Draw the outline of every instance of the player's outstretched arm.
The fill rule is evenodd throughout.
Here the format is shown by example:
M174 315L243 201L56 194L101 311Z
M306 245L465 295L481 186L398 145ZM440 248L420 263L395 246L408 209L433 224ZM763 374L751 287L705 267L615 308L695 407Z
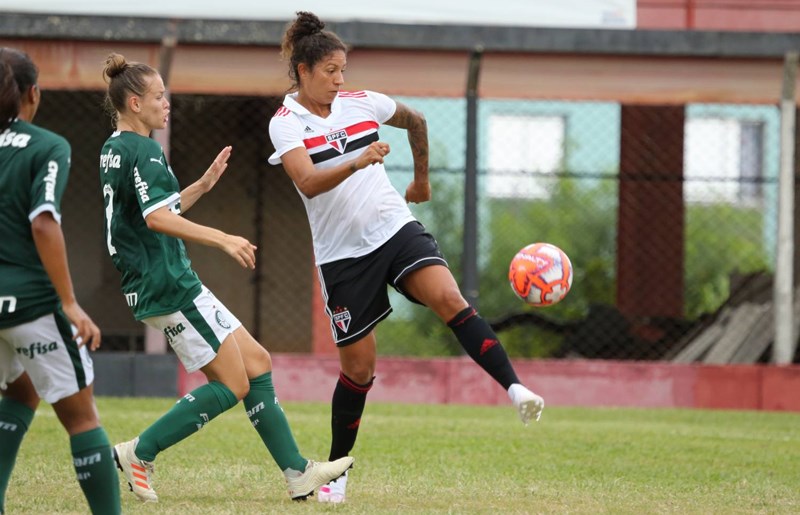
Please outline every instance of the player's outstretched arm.
M50 212L46 211L38 215L31 224L32 236L42 263L62 303L62 309L70 321L77 329L76 337L80 338L81 344L88 345L91 350L97 349L101 343L101 332L97 326L78 304L75 297L69 270L65 243L61 227Z
M243 268L255 269L255 251L257 247L253 245L245 238L225 233L217 229L195 223L170 211L168 207L164 206L147 215L145 220L149 229L161 233L188 241L219 248L225 252L239 263Z
M228 160L231 154L232 146L225 146L203 175L196 181L181 191L181 212L186 212L203 195L212 189L216 184L228 166Z

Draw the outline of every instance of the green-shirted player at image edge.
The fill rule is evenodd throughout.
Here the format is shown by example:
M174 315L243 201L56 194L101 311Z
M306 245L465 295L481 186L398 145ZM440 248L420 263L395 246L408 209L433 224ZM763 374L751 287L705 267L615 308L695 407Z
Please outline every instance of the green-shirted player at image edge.
M59 420L69 435L71 454L78 481L93 514L120 514L120 489L109 438L100 424L93 396L94 371L88 351L97 349L102 341L99 329L76 301L68 265L66 249L61 226L61 201L68 181L71 151L69 143L59 135L32 124L41 100L38 84L38 69L29 56L16 49L0 48L0 395L0 513L5 513L5 495L21 443L34 418L41 399L51 404ZM58 475L48 475L46 480L57 481Z
M183 240L219 248L248 270L255 267L255 248L247 239L192 222L181 216L215 185L227 167L231 146L225 147L198 181L181 190L160 145L148 136L153 130L166 127L170 107L161 75L147 64L128 62L119 53L108 56L103 74L108 82L106 106L117 127L100 152L100 180L104 202L106 246L115 266L121 273L121 289L136 319L163 333L187 372L202 371L209 381L182 397L172 408L132 440L114 446L118 465L135 496L143 502L155 502L158 498L152 487L153 462L158 454L198 431L214 418L243 400L245 411L285 478L291 499L304 499L319 487L344 473L354 461L349 457L330 462L313 462L301 456L272 384L270 355L218 299L203 285L189 264Z

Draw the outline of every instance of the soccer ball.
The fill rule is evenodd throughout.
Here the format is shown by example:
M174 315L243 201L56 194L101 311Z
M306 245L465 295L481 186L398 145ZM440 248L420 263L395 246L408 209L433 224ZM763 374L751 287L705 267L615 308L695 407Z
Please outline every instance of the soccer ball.
M549 306L557 303L565 297L571 287L573 276L573 268L567 255L559 248L554 245L546 243L533 243L521 249L511 260L508 276L511 287L515 294L524 301L532 306L541 307Z

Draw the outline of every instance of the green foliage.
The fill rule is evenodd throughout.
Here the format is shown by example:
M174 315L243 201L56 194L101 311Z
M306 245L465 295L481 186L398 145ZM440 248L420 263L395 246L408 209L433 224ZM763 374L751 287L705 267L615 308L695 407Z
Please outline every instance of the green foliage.
M568 255L574 268L573 285L568 297L558 305L538 309L539 314L562 320L582 318L592 303L613 304L615 289L616 181L605 180L588 187L571 178L562 178L555 183L547 199L491 199L491 251L488 266L484 267L481 277L481 311L495 316L510 312L518 312L534 310L517 299L508 285L508 266L515 253L526 245L537 242L546 242L556 245Z
M394 314L379 324L376 331L379 354L394 356L410 356L423 357L456 356L461 352L461 348L449 328L442 322L428 309L421 306L413 305L406 307L406 316ZM398 295L391 303L395 306L401 303L409 303L406 299Z
M594 187L587 188L574 179L562 178L555 183L548 199L490 199L487 220L479 220L482 230L481 247L486 249L488 257L480 268L480 287L479 310L489 320L511 313L531 311L536 309L526 305L515 296L508 285L508 265L515 252L529 243L544 241L557 245L569 255L575 269L573 287L567 300L556 306L538 310L539 314L559 320L569 320L583 317L590 303L614 303L615 216L616 180L597 181ZM458 355L462 350L448 328L429 310L415 306L406 317L391 317L380 325L378 331L380 353L386 355ZM437 239L457 280L461 279L461 258L463 251L463 177L450 175L434 176L432 180L435 201L421 205L415 214L425 223ZM505 331L502 336L503 344L512 357L547 357L560 346L560 339L558 335L526 327Z
M539 315L554 320L567 321L583 318L591 303L614 304L615 254L616 181L608 180L595 181L590 187L566 176L554 182L546 199L490 199L490 259L482 270L480 304L484 316L494 318L513 313L535 312ZM525 246L537 242L548 242L561 248L570 258L574 269L573 286L567 298L557 305L545 308L533 308L519 300L508 285L508 266L515 253ZM500 338L511 357L548 357L561 346L561 336L531 325L505 330Z
M533 312L551 320L566 322L584 319L591 305L614 305L616 293L616 243L618 184L616 176L588 180L564 174L553 179L546 198L489 198L482 201L484 208L479 214L479 311L490 321L512 314ZM746 273L769 269L768 245L764 237L764 216L761 210L723 203L707 205L688 204L686 214L684 276L685 280L685 315L689 320L717 309L729 295L729 277L733 272ZM518 299L508 285L507 273L510 260L519 249L533 242L547 242L559 246L570 257L574 270L572 290L563 302L549 308L532 308ZM461 348L449 330L430 310L414 305L397 296L392 301L398 312L378 327L379 349L385 355L447 356L461 354ZM463 253L463 177L459 174L441 174L432 177L434 201L415 207L415 214L436 237L457 280L461 281L461 257ZM549 357L561 344L561 336L530 325L503 331L501 339L511 357Z
M687 209L686 222L685 277L685 311L688 318L693 319L702 314L715 311L729 295L729 278L734 272L743 274L771 269L764 234L764 215L760 210L753 208L743 208L724 203L707 205L692 205Z

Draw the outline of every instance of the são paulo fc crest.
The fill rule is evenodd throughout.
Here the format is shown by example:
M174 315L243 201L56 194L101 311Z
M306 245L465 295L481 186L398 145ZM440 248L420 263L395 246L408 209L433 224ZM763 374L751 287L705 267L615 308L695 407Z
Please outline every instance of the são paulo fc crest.
M347 132L344 130L340 130L336 131L332 131L325 136L327 143L335 149L340 153L344 153L347 141Z
M333 314L333 320L335 324L342 332L347 333L351 319L350 311L346 308L337 307Z

